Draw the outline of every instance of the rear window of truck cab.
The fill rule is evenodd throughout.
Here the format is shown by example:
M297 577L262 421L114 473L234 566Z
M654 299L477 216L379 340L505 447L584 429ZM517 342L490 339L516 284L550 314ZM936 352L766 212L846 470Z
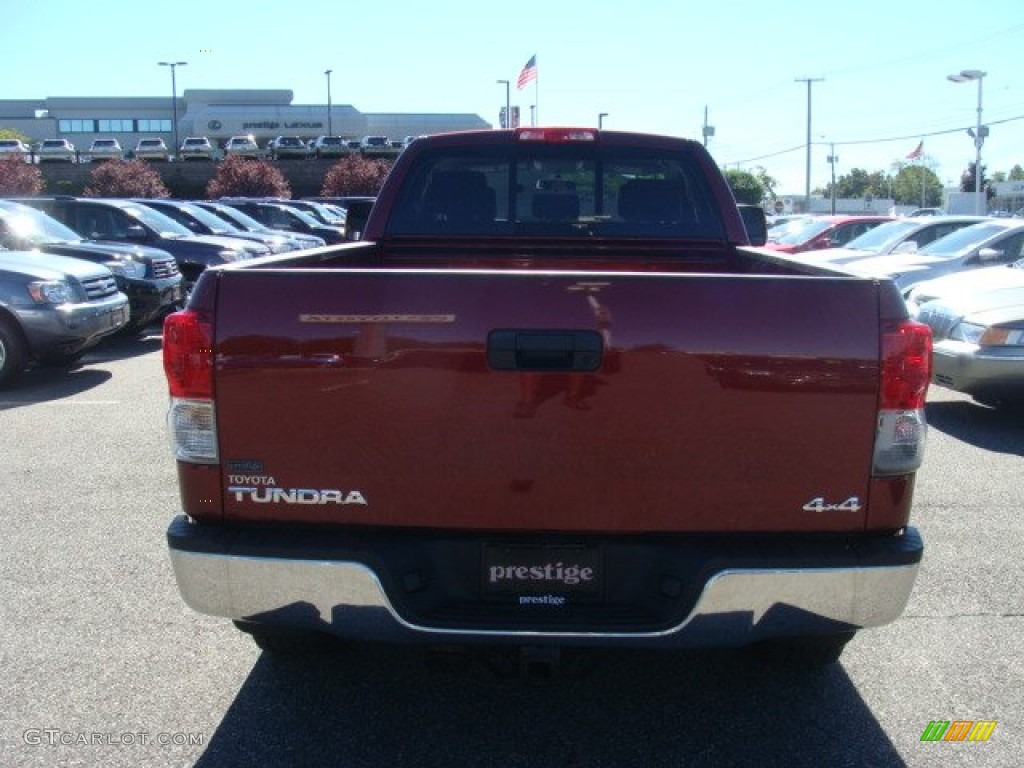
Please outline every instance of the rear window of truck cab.
M386 228L389 235L470 235L533 236L721 239L724 235L722 224L702 171L686 155L613 147L563 144L440 150L424 153L409 173Z

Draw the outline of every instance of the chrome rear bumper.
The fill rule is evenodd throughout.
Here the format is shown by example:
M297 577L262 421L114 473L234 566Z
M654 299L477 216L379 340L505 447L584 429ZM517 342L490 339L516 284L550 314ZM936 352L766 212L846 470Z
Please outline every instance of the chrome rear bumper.
M190 607L201 613L234 619L315 628L342 636L378 640L556 642L583 644L684 647L738 646L773 637L795 636L879 626L896 620L906 606L917 574L923 545L916 531L909 528L901 538L901 563L885 565L862 564L831 567L723 567L704 580L691 607L677 619L658 627L573 626L571 622L556 622L549 626L532 626L522 621L436 621L414 616L390 597L380 574L369 564L351 559L299 558L292 555L216 552L209 546L184 548L180 537L204 528L178 518L169 533L171 561L182 597Z

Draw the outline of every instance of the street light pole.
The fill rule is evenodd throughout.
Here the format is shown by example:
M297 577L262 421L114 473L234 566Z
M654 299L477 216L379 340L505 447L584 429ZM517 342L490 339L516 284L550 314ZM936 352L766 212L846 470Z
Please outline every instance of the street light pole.
M333 70L329 69L324 72L326 77L327 89L327 136L333 136L332 123L332 117L331 113L332 109L331 98L331 75Z
M805 196L805 213L810 213L811 191L811 128L812 82L821 82L824 78L811 78L796 78L795 81L800 82L806 82L807 88L806 153Z
M836 190L835 167L838 158L835 154L835 143L830 143L830 153L827 159L831 167L831 183L830 187L831 191L831 214L836 215Z
M511 121L510 94L510 81L499 79L495 83L505 85L506 95L505 118L503 127L507 129L512 128Z
M181 61L175 62L158 62L158 66L167 66L171 68L172 78L172 96L173 136L174 146L172 150L173 155L177 156L179 149L179 142L176 97L176 68L179 66L185 66L189 62Z
M976 80L978 84L977 95L977 109L976 126L973 132L968 128L968 133L974 140L976 152L975 159L975 215L983 215L981 180L981 149L988 131L982 124L982 80L988 73L978 70L963 70L959 74L946 76L951 82L962 83Z
M599 130L603 128L603 118L607 117L610 113L603 112L598 114L598 128Z

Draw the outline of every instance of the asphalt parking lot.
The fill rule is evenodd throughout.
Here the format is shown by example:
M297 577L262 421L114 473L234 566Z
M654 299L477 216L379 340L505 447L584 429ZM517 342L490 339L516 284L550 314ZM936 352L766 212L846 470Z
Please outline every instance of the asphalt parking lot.
M73 370L37 369L0 395L0 495L5 524L0 584L0 765L21 766L554 766L1020 766L1024 731L1024 643L1021 481L1024 476L1024 416L991 411L949 391L932 389L928 454L917 481L915 516L927 546L922 572L904 617L890 626L859 634L839 665L803 675L762 665L742 653L720 652L681 654L610 651L570 657L562 675L542 682L512 675L497 655L469 657L406 647L350 646L315 663L275 660L223 620L194 614L179 599L164 546L164 529L178 507L175 471L163 425L166 400L157 333L137 339L118 339L101 345ZM986 742L923 742L921 736L933 721L995 721Z

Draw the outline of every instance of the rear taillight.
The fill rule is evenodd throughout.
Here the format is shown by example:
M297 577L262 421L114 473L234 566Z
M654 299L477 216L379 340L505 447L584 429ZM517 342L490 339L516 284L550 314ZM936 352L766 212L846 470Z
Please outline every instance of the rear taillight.
M165 320L163 332L163 361L171 398L168 425L175 454L179 460L197 463L216 463L218 459L215 412L213 400L213 341L212 324L205 314L192 310L185 310L171 315Z
M163 360L171 397L186 398L211 398L213 374L212 324L204 315L193 310L185 310L168 315L163 326Z
M930 329L925 325L908 320L886 325L883 329L881 343L881 383L873 466L873 475L904 474L915 471L922 462L927 428L924 409L931 372L932 339Z
M932 339L929 327L923 324L911 321L906 321L884 328L882 338L882 384L880 410L897 409L915 409L924 407L931 371Z

